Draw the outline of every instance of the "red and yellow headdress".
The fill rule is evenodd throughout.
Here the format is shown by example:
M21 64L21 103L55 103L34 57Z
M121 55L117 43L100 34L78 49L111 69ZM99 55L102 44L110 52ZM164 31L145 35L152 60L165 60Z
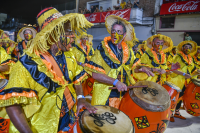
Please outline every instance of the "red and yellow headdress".
M155 38L159 38L159 40L163 40L164 42L163 49L161 50L165 53L171 51L172 47L173 47L173 43L170 37L160 34L156 34L158 35L154 35L150 37L147 39L147 43L146 44L147 48L151 48L150 49L152 48L153 41Z
M179 43L177 47L177 51L180 52L178 51L182 51L183 44L184 45L188 43L192 45L192 49L190 53L191 56L195 55L197 51L197 43L193 41L183 41Z
M41 31L38 33L37 34L35 38L28 42L29 47L25 52L30 54L38 51L41 52L45 52L51 47L48 45L52 45L60 39L60 37L65 35L65 29L71 29L71 31L75 31L75 29L77 33L82 33L87 28L89 28L94 25L88 21L83 14L73 13L64 15L64 16L56 9L52 7L48 7L50 8L46 8L40 12L37 16L37 20Z

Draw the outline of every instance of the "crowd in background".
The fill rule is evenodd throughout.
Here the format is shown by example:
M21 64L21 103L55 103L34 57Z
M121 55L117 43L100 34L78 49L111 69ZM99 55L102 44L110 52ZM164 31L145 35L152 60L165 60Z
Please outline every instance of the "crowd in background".
M114 10L118 10L132 8L140 8L139 4L139 0L135 0L132 4L130 0L127 2L126 2L123 0L121 0L121 4L119 0L117 0L117 5L114 5L113 8ZM100 9L99 6L91 6L90 10L86 9L88 8L82 9L80 6L79 11L79 13L86 14L92 13L103 12L112 11L111 7L106 8L108 9L103 9L102 5L101 7L100 5Z

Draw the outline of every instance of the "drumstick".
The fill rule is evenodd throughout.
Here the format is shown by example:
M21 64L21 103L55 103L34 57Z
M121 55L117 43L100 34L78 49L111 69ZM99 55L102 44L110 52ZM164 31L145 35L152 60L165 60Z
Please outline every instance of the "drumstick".
M196 74L191 77L193 77L199 75L200 75L200 74Z
M149 86L146 85L143 85L139 86L130 86L126 87L129 89L136 88L144 88ZM117 89L117 87L109 87L109 89Z
M177 70L179 69L172 69L170 70L165 70L168 72Z

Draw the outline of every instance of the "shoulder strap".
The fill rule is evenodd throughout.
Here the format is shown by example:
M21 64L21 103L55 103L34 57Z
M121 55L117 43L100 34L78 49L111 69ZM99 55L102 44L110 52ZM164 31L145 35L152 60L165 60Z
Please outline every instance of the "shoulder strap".
M50 53L46 52L48 53L43 53L42 55L46 60L52 64L53 68L52 67L53 71L55 71L59 78L60 77L62 79L63 74L61 70L60 69L60 68L53 57L52 57ZM65 95L66 100L69 110L73 107L74 103L73 99L72 98L71 94L68 87L66 87L64 93L64 97Z

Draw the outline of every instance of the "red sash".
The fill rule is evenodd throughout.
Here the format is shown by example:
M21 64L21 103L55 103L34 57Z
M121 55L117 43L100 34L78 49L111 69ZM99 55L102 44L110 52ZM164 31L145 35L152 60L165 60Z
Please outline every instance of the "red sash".
M58 77L60 77L62 79L63 74L61 70L60 69L60 68L53 57L48 52L44 54L44 53L41 54L46 60L47 61L51 63L53 67L53 69L52 67L53 71L55 71ZM74 103L73 99L72 98L71 94L68 87L66 87L64 93L64 97L65 95L66 100L69 110L73 107Z

